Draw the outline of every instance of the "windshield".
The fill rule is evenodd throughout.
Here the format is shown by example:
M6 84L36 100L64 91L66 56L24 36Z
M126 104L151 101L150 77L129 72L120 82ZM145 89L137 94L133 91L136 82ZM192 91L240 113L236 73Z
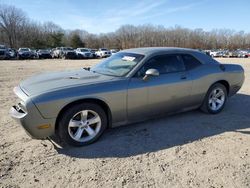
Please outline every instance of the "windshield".
M104 51L109 51L105 48L102 48L99 50Z
M6 49L5 46L0 46L0 49Z
M40 50L37 52L44 53L49 53L49 51L47 50Z
M119 52L114 55L91 68L91 71L93 71L101 74L113 76L117 76L119 77L124 76L128 73L142 60L144 56L139 54L129 53L123 52Z
M20 51L30 51L30 49L28 48L21 48Z
M89 52L89 50L87 49L82 49L79 51L84 52Z
M72 51L74 49L70 47L63 47L62 50L65 51Z

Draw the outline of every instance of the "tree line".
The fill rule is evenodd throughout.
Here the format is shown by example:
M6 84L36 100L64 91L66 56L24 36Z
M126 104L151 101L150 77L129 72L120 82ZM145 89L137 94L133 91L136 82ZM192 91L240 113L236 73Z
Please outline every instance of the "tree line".
M34 21L27 17L24 11L14 6L0 4L0 44L4 44L12 48L26 47L33 48L52 48L62 46L70 46L74 48L80 47L97 48L101 47L123 49L140 47L161 46L183 47L187 48L206 49L243 49L250 48L250 33L246 33L243 31L238 32L228 29L215 29L209 32L202 29L190 29L179 26L169 27L150 25L151 24L137 26L131 25L124 25L115 31L109 33L93 34L83 30L65 30L58 25L52 22L47 22L42 24Z

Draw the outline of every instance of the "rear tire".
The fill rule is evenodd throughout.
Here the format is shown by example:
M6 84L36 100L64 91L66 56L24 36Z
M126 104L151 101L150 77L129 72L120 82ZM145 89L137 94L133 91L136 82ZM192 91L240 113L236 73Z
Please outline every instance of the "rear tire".
M215 114L220 113L223 109L227 100L227 91L226 87L223 84L217 83L213 85L209 88L209 89L206 95L202 105L200 108L203 112L211 114Z
M91 103L85 103L81 104L75 105L65 111L62 115L58 125L57 135L59 136L60 140L64 142L69 145L78 146L83 146L88 145L96 141L103 133L107 127L107 117L105 112L99 105Z

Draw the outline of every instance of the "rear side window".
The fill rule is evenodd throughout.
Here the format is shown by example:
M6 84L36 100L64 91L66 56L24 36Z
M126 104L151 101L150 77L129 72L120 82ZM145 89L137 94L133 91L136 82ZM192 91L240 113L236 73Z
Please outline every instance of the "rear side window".
M185 69L185 67L181 58L181 56L177 55L160 55L162 56L158 56L154 57L147 62L145 64L139 72L139 75L144 75L147 70L150 69L156 69L158 70L160 74L164 74L168 73L184 71Z
M187 55L182 55L183 61L186 68L186 70L191 70L201 65L202 63L199 61L194 57L191 55L189 55L185 54Z

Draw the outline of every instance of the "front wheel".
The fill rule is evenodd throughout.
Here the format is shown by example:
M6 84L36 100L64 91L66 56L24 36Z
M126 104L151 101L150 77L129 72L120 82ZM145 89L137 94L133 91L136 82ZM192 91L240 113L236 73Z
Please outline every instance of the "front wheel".
M90 103L82 103L84 104L75 105L70 108L66 111L64 113L61 117L63 117L59 121L58 134L60 138L63 142L65 142L70 145L78 146L82 146L90 144L97 140L102 134L107 127L107 118L106 114L102 108L98 105Z
M203 103L201 107L201 110L204 112L212 114L216 114L222 111L224 107L227 100L227 91L224 85L220 84L221 83L217 83L213 85L212 85L208 91L205 98Z

